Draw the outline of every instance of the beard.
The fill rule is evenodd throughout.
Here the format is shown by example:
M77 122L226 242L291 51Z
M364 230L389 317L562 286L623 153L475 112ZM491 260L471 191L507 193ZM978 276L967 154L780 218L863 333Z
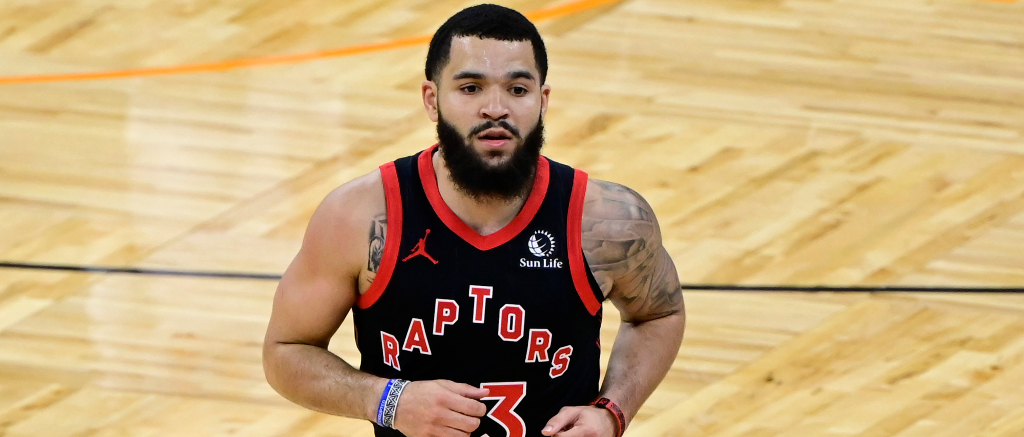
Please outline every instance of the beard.
M517 129L505 121L488 121L475 127L464 137L438 112L437 132L440 152L450 173L449 178L460 191L478 201L491 199L509 201L524 195L531 189L544 139L543 119L539 118L536 127L522 137ZM491 165L473 149L470 143L477 134L494 127L500 127L509 131L521 143L506 162L496 165Z

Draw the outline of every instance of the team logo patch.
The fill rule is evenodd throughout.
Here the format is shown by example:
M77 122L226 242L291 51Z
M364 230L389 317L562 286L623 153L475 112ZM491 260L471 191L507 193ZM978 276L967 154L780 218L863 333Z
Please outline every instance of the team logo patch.
M554 240L551 234L546 231L537 230L530 238L528 242L528 249L533 255L539 258L544 258L550 255L554 252L555 248Z

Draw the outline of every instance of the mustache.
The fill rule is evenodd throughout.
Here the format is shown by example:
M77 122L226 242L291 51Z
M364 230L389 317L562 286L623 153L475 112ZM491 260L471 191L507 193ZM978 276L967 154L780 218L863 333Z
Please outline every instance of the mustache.
M473 128L468 135L469 139L491 128L500 127L508 131L517 139L522 140L519 130L504 120L495 121L490 120Z

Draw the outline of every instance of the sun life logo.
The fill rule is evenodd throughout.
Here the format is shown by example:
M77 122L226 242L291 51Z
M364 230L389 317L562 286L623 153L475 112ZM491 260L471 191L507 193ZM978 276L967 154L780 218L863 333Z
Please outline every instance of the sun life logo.
M528 242L528 250L535 256L541 258L547 257L553 253L555 249L554 240L551 234L542 230L537 230L530 238Z
M557 258L547 258L555 253L555 242L553 237L548 231L538 230L529 238L527 246L531 254L540 259L528 259L522 256L519 260L519 266L527 268L559 269L563 268L563 261Z

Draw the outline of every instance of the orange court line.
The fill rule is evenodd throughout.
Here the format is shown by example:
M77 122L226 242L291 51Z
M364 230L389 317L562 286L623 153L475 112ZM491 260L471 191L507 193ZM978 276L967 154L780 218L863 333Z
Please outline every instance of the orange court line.
M433 35L421 35L377 43L365 44L326 50L295 54L231 60L207 63L162 67L131 69L85 73L0 77L0 85L52 82L62 82L151 76L207 72L217 72L259 66L295 63L381 51L428 43ZM551 8L538 10L525 14L531 21L541 21L577 13L604 5L624 1L622 0L579 0Z

